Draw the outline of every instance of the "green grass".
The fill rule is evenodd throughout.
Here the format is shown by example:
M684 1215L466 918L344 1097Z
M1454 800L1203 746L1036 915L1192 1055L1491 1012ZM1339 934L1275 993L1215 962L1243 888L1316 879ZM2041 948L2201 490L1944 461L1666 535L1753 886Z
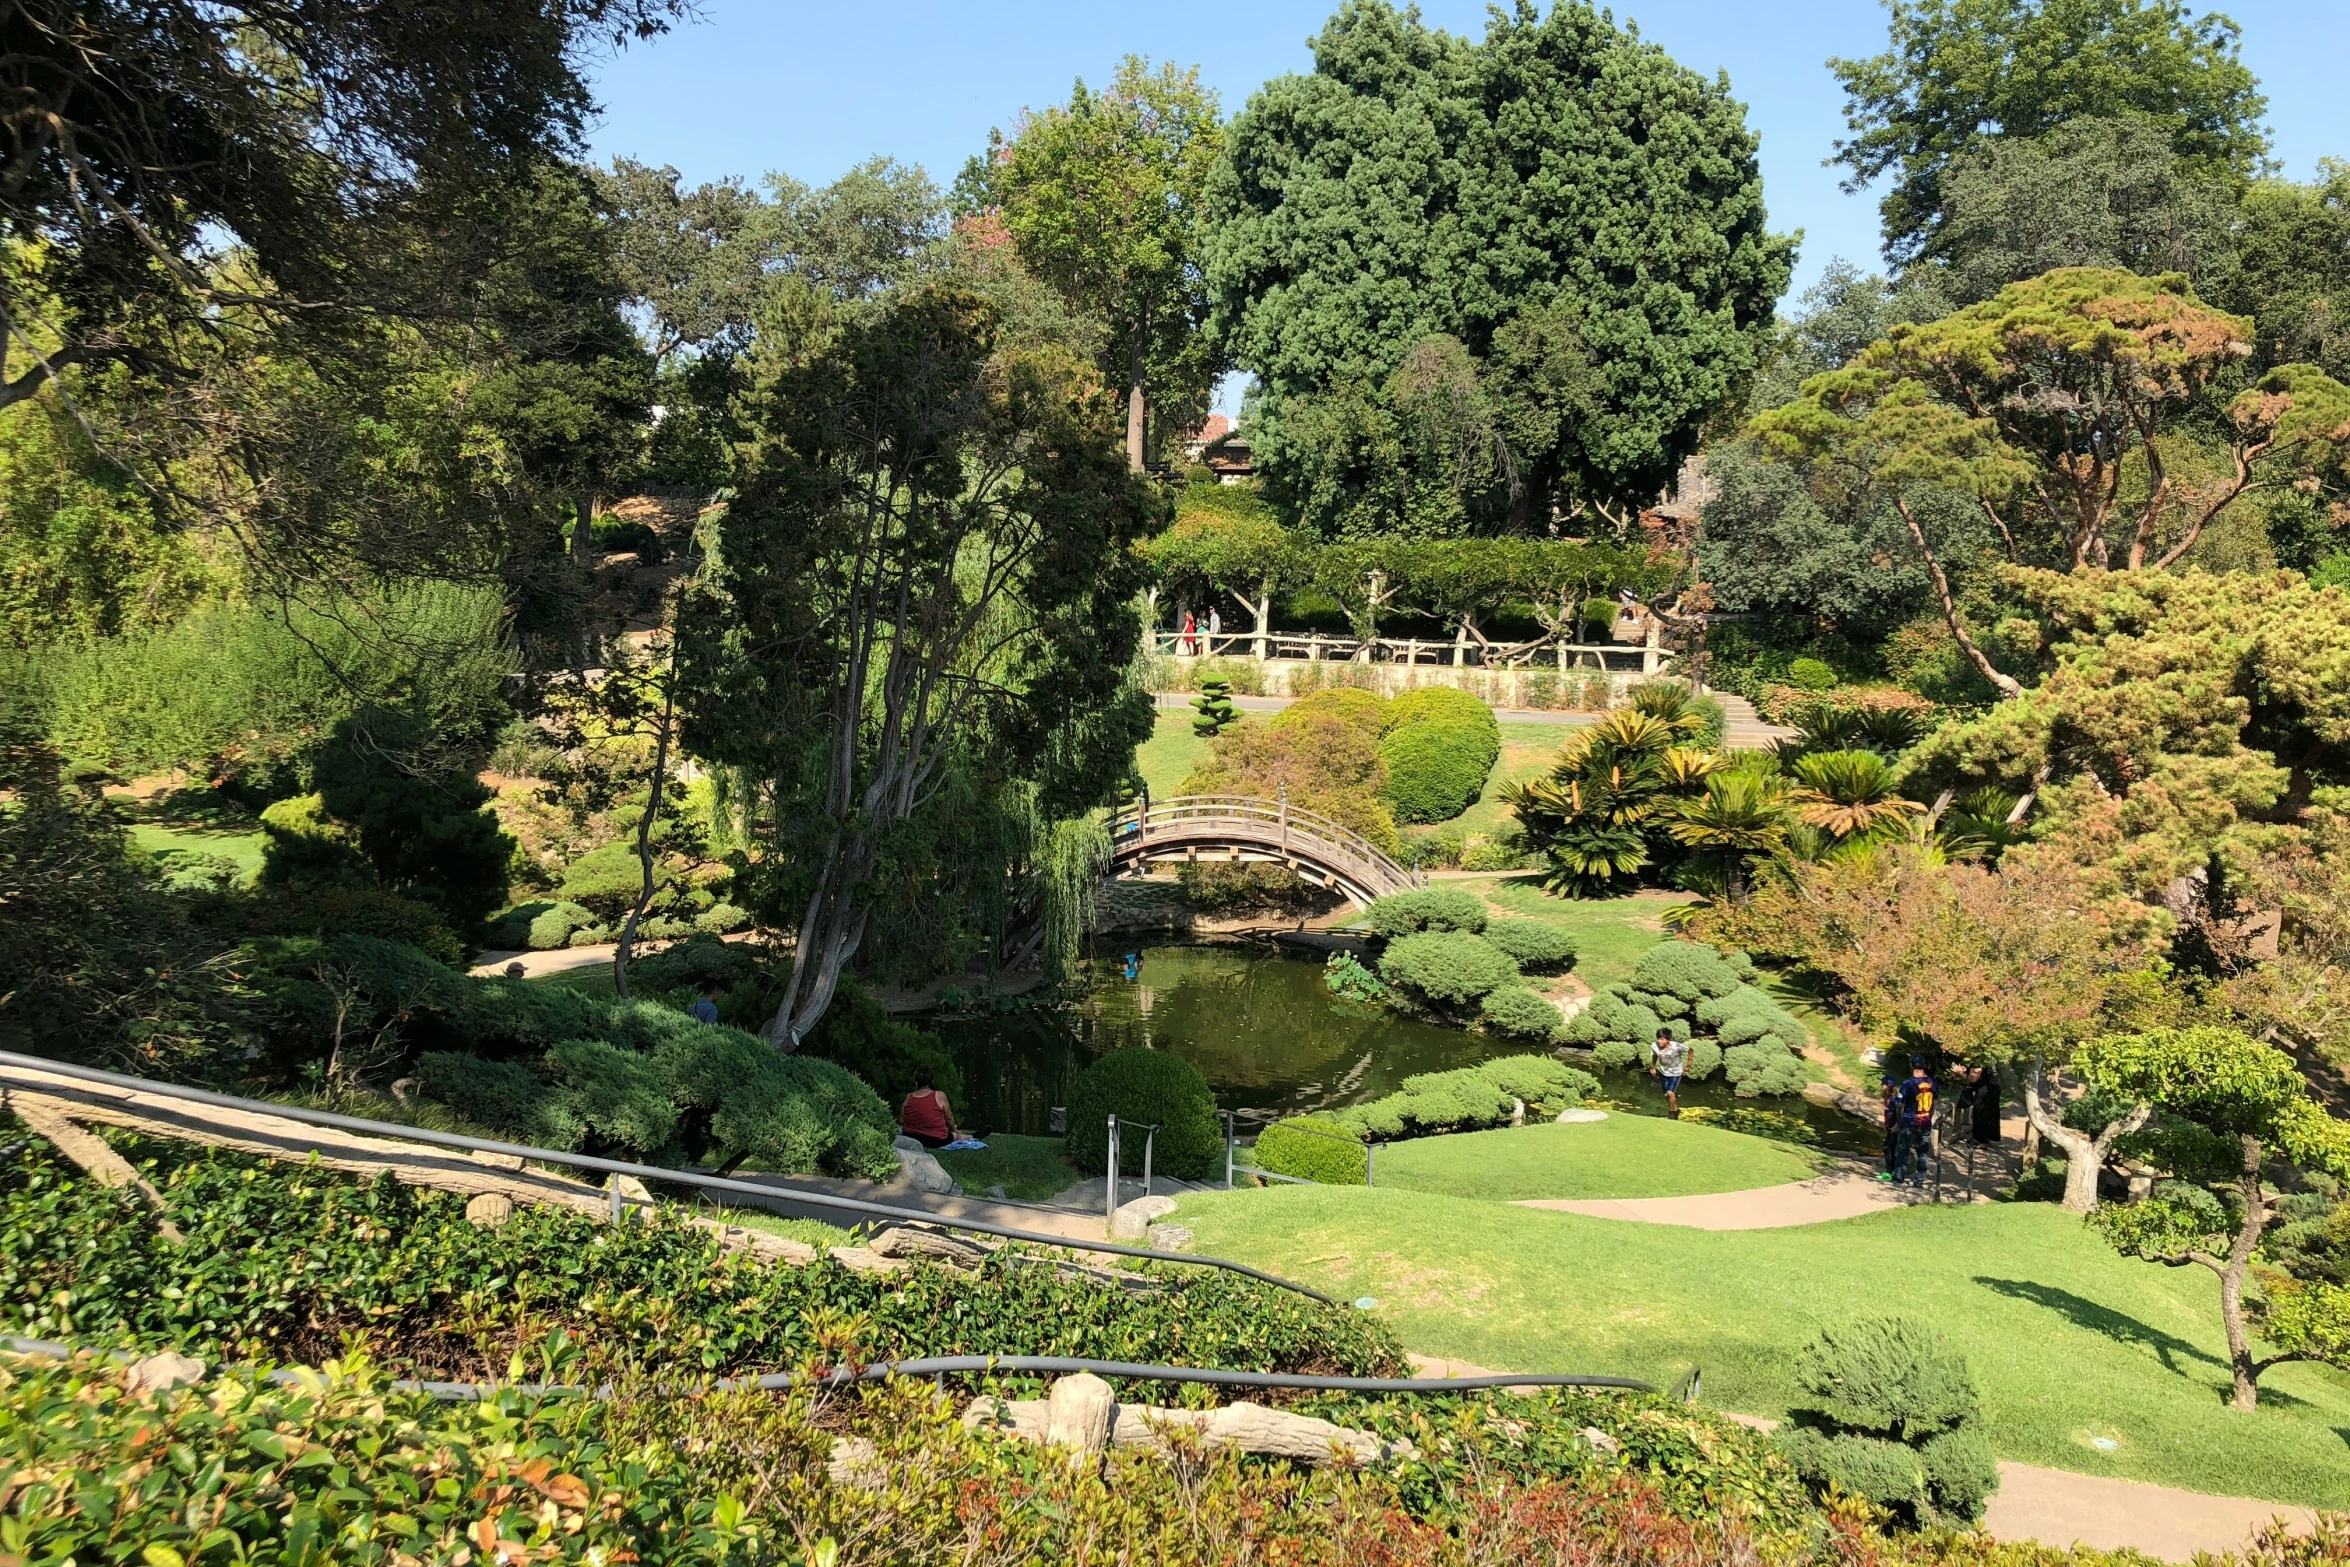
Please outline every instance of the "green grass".
M714 1216L726 1224L758 1231L825 1248L853 1246L862 1243L862 1232L846 1229L810 1219L783 1217L761 1209L742 1207L725 1207Z
M1078 1171L1061 1160L1062 1138L991 1133L986 1150L937 1153L938 1160L968 1195L986 1196L988 1187L1001 1184L1007 1197L1028 1201L1041 1201L1057 1195L1078 1180Z
M1569 930L1577 939L1578 953L1574 973L1593 988L1628 978L1640 956L1668 936L1663 923L1664 913L1691 901L1681 894L1648 890L1615 898L1586 900L1557 897L1542 890L1537 872L1520 872L1457 883L1479 893L1496 912L1537 920Z
M1490 834L1513 819L1509 810L1499 800L1504 787L1545 770L1555 760L1565 739L1574 731L1567 725L1536 723L1507 723L1500 725L1501 750L1478 799L1446 828L1457 826L1462 836Z
M1711 1405L1779 1417L1798 1395L1789 1375L1796 1349L1817 1327L1869 1312L1897 1312L1925 1322L1970 1362L2000 1457L2073 1471L2309 1505L2350 1505L2350 1377L2318 1367L2283 1366L2265 1377L2261 1410L2230 1411L2215 1279L2199 1267L2173 1270L2121 1258L2072 1217L2044 1203L1916 1208L1823 1225L1724 1233L1591 1218L1381 1187L1317 1187L1185 1196L1179 1213L1206 1252L1248 1262L1345 1298L1372 1295L1410 1349L1500 1369L1628 1374L1665 1384L1700 1364Z
M1181 794L1181 785L1210 750L1211 742L1192 733L1192 713L1187 709L1161 709L1157 713L1153 736L1137 750L1137 766L1153 799L1164 800Z
M1551 1124L1410 1140L1381 1149L1375 1171L1378 1187L1500 1202L1540 1199L1645 1198L1728 1192L1810 1179L1816 1172L1814 1162L1784 1145L1736 1133L1652 1117L1617 1114L1602 1122Z

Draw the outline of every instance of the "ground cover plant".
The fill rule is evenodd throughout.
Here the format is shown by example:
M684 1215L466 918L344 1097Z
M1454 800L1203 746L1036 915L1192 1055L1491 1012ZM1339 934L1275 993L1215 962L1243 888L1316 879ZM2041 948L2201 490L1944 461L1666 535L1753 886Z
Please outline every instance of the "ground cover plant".
M144 1207L92 1182L34 1138L0 1172L0 1311L13 1333L98 1347L181 1350L205 1356L317 1364L362 1343L380 1360L432 1377L475 1381L503 1376L510 1358L563 1342L613 1368L699 1375L789 1369L821 1354L872 1359L943 1353L1071 1354L1125 1360L1390 1373L1402 1368L1392 1339L1373 1317L1221 1273L1187 1268L1162 1291L1132 1292L1000 1258L974 1274L923 1267L901 1274L856 1273L834 1262L778 1267L723 1253L714 1234L666 1218L609 1226L581 1214L525 1207L495 1229L470 1223L458 1196L170 1144L123 1143L158 1187L185 1243L162 1239Z
M1800 1092L1806 1078L1798 1054L1809 1041L1809 1031L1754 982L1760 977L1749 955L1694 942L1667 942L1653 946L1637 961L1629 980L1604 986L1566 1029L1567 1042L1593 1049L1593 1059L1602 1066L1631 1067L1647 1061L1659 1029L1669 1029L1674 1038L1694 1041L1687 1074L1700 1081L1721 1069L1742 1097Z
M1527 1126L1409 1140L1381 1150L1376 1174L1379 1187L1493 1201L1671 1197L1750 1189L1809 1179L1817 1173L1817 1162L1782 1144L1747 1135L1650 1116L1611 1114L1605 1121Z
M1503 1057L1475 1066L1405 1078L1398 1092L1366 1103L1280 1122L1266 1129L1256 1144L1255 1159L1260 1168L1319 1181L1363 1182L1369 1170L1361 1145L1431 1137L1441 1133L1509 1124L1524 1117L1546 1120L1575 1107L1600 1087L1593 1076L1544 1055Z
M1186 1196L1178 1215L1205 1252L1280 1265L1330 1294L1375 1297L1409 1349L1493 1367L1596 1370L1668 1381L1702 1363L1709 1404L1782 1419L1808 1399L1792 1376L1797 1350L1827 1319L1890 1304L1965 1358L1982 1394L1985 1428L2000 1459L2290 1503L2343 1507L2350 1499L2337 1429L2350 1421L2350 1392L2330 1370L2283 1365L2263 1377L2263 1408L2246 1414L2225 1408L2231 1380L2213 1280L2204 1269L2157 1269L2123 1257L2060 1208L2036 1203L1914 1208L1861 1219L1784 1229L1726 1232L1607 1220L1386 1187L1294 1187Z

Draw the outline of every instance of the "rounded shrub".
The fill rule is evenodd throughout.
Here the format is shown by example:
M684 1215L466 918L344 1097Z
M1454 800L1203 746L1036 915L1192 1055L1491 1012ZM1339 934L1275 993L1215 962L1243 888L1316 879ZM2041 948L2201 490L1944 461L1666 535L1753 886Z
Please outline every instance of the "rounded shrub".
M1526 986L1505 984L1489 992L1481 1002L1481 1014L1489 1031L1507 1036L1547 1043L1558 1037L1563 1030L1564 1022L1556 1006Z
M1709 997L1727 996L1739 987L1739 976L1716 948L1702 943L1673 941L1659 944L1644 954L1635 967L1631 983L1636 990L1673 995L1692 1005Z
M1724 1053L1720 1045L1714 1041L1699 1039L1693 1042L1686 1074L1692 1080L1703 1081L1711 1077L1722 1065Z
M1100 1174L1107 1165L1107 1118L1115 1114L1121 1126L1121 1173L1140 1174L1144 1151L1142 1125L1157 1124L1153 1169L1185 1179L1202 1180L1212 1172L1221 1144L1215 1102L1204 1078L1192 1064L1159 1050L1137 1048L1116 1051L1099 1059L1078 1077L1070 1092L1065 1155L1081 1170Z
M1301 725L1320 717L1330 717L1375 739L1387 730L1389 719L1389 702L1374 692L1350 687L1337 687L1312 693L1293 702L1272 717L1269 728L1280 729Z
M1837 674L1831 666L1819 659L1804 657L1792 660L1787 668L1785 680L1787 684L1806 691L1821 692L1833 689L1839 682Z
M1494 990L1519 978L1516 964L1503 952L1480 936L1460 931L1427 931L1393 940L1379 959L1380 977L1416 1001L1439 1009L1466 1010Z
M1525 971L1545 974L1565 972L1573 966L1577 956L1577 946L1571 934L1561 928L1541 921L1520 919L1490 919L1482 933L1487 940L1507 954Z
M743 929L751 923L751 916L747 910L727 902L719 901L696 914L691 921L695 931L711 935L723 935Z
M1593 1061L1604 1068L1623 1069L1634 1067L1642 1060L1642 1049L1627 1039L1607 1038L1598 1042L1593 1051Z
M1429 888L1380 897L1367 906L1363 915L1366 927L1376 934L1392 938L1429 930L1482 932L1489 923L1484 904L1475 894L1459 888Z
M1388 775L1383 793L1394 808L1398 821L1433 822L1454 819L1477 800L1499 754L1499 728L1491 709L1476 696L1448 686L1430 686L1407 691L1389 702L1387 727L1378 747Z
M1333 1185L1363 1185L1368 1181L1368 1157L1361 1133L1331 1117L1318 1115L1284 1120L1264 1129L1255 1146L1255 1164L1266 1171Z

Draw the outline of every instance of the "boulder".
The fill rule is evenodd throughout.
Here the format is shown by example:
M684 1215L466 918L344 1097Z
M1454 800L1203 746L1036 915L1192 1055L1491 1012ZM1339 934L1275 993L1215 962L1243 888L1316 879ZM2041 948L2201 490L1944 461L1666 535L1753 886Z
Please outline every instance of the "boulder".
M1150 1195L1135 1199L1122 1205L1114 1211L1111 1222L1111 1239L1141 1239L1152 1223L1173 1213L1178 1205L1174 1198L1158 1195Z
M495 1228L507 1221L516 1208L510 1197L496 1193L482 1193L469 1198L464 1213L468 1221L478 1226Z
M1562 1110L1554 1120L1559 1124L1577 1124L1604 1121L1609 1116L1607 1111L1577 1106Z
M1162 1224L1151 1227L1146 1234L1151 1250L1174 1252L1188 1250L1195 1238L1195 1233L1190 1227L1171 1224Z
M959 1192L959 1186L930 1151L917 1144L910 1150L903 1145L911 1139L900 1139L898 1154L901 1175L918 1191L938 1195L952 1195Z

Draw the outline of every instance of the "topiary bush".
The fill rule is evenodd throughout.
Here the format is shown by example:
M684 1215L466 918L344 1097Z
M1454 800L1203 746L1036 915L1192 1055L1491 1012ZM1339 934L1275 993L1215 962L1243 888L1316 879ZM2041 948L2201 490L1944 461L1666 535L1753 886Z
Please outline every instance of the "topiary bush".
M1564 1021L1556 1005L1523 985L1505 984L1488 993L1482 1001L1480 1010L1486 1029L1492 1033L1548 1044L1564 1030Z
M1329 1115L1315 1115L1280 1121L1264 1129L1255 1144L1254 1163L1267 1171L1333 1185L1366 1185L1369 1175L1368 1155L1361 1133Z
M1428 930L1482 932L1489 922L1484 902L1473 893L1458 888L1429 888L1377 898L1365 908L1363 919L1367 928L1377 935L1393 938Z
M1398 1094L1335 1112L1335 1119L1368 1139L1385 1140L1504 1125L1512 1119L1517 1101L1526 1103L1530 1113L1547 1118L1576 1105L1600 1086L1591 1075L1546 1056L1508 1056L1473 1067L1406 1078Z
M1510 956L1523 971L1541 974L1565 973L1572 968L1579 952L1572 935L1560 927L1536 920L1502 918L1488 920L1482 933L1485 939Z
M1669 942L1652 949L1637 963L1631 982L1607 986L1567 1025L1564 1042L1593 1050L1595 1063L1612 1069L1644 1066L1660 1025L1676 1038L1695 1042L1687 1075L1701 1081L1721 1069L1741 1097L1799 1094L1807 1080L1799 1055L1810 1037L1804 1026L1750 981L1757 975L1750 956L1696 943Z
M1725 996L1736 990L1741 980L1717 948L1700 943L1675 941L1658 944L1643 955L1635 967L1630 982L1635 990L1671 995L1692 1004L1705 999Z
M1111 1052L1080 1074L1070 1092L1065 1156L1081 1171L1104 1173L1107 1162L1107 1118L1114 1113L1121 1126L1121 1173L1141 1173L1145 1140L1140 1125L1157 1124L1153 1169L1184 1179L1205 1180L1215 1167L1221 1143L1216 1106L1205 1079L1192 1064L1159 1050L1139 1048Z
M1940 1349L1929 1330L1900 1317L1871 1317L1821 1332L1798 1353L1795 1380L1816 1402L1792 1410L1793 1424L1779 1434L1781 1448L1806 1480L1823 1489L1831 1484L1889 1510L1913 1526L1942 1522L1972 1524L1998 1485L1996 1462L1981 1420L1980 1400L1963 1358Z
M1388 772L1384 792L1400 822L1437 822L1457 817L1477 800L1499 754L1499 728L1491 709L1474 695L1448 686L1429 686L1406 691L1388 703L1388 722L1378 750Z
M1509 956L1480 936L1463 931L1427 931L1392 941L1379 960L1380 977L1412 1000L1438 1010L1457 1012L1472 1008L1493 990L1518 979L1518 968Z

